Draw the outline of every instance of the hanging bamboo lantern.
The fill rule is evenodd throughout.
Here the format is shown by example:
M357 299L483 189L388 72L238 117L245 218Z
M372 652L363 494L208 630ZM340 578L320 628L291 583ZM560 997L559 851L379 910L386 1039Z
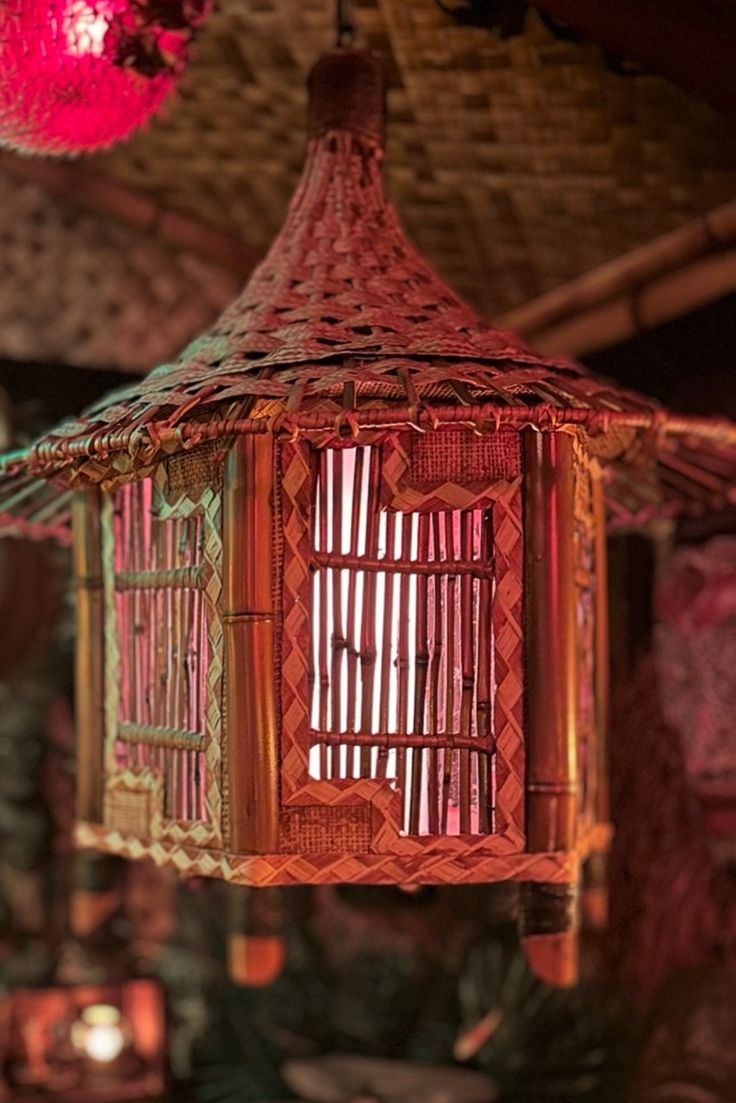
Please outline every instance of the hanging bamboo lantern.
M360 52L331 56L317 65L310 82L310 140L306 168L281 233L239 300L182 356L41 441L8 469L63 479L74 488L74 539L78 600L79 842L84 845L254 887L339 882L415 884L514 881L523 883L523 937L532 966L549 981L569 984L575 978L576 890L584 865L608 843L604 761L607 659L604 469L612 518L629 525L677 508L683 498L706 504L729 492L736 438L731 425L666 419L653 403L585 374L578 366L535 357L518 339L483 322L446 287L407 242L381 188L384 82L379 58Z

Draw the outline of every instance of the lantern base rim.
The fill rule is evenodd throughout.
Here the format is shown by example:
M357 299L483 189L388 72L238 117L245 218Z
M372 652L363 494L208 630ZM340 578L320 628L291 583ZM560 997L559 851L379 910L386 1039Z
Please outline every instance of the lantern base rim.
M144 840L98 824L82 821L76 827L76 845L133 860L146 858L158 865L175 869L183 876L211 877L240 885L254 887L357 883L368 884L437 885L512 882L533 882L563 884L577 884L581 865L591 852L607 850L612 830L608 824L596 824L582 836L576 850L532 853L520 851L507 854L485 854L477 849L472 853L381 854L377 853L241 854L189 845L165 839Z

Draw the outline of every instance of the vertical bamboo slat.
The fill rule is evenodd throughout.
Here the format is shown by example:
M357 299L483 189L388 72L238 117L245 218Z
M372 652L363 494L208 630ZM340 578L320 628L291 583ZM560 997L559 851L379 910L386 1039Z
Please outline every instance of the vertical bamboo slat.
M225 477L223 533L224 552L223 617L225 635L227 754L229 766L229 847L238 852L275 852L278 848L279 807L278 796L278 740L275 692L273 583L272 579L273 493L273 442L269 436L240 437L229 452Z
M477 674L477 729L479 737L490 738L493 732L492 693L491 683L492 588L490 580L482 577L478 583L478 651L479 660ZM478 769L479 781L479 829L483 832L489 832L493 826L493 808L492 773L487 755L479 755ZM481 562L489 562L493 554L492 516L489 510L480 518L479 553Z
M330 680L329 665L330 625L328 611L328 593L329 571L323 568L319 573L319 600L316 604L318 629L317 681L318 687L319 715L318 720L321 730L326 730L328 723L328 704L330 689ZM319 490L318 526L319 538L319 546L322 551L328 551L328 521L330 506L334 509L334 500L331 501L327 451L323 451L318 454L319 476L317 483ZM320 749L320 777L325 780L329 775L329 749L323 745Z
M334 569L332 575L333 631L330 680L331 696L331 725L333 731L340 731L342 726L342 701L343 681L342 676L347 646L347 635L345 627L342 594L342 571ZM335 450L333 454L333 469L334 475L332 521L332 551L338 553L342 551L343 503L343 450ZM330 751L330 776L336 778L340 776L340 749L334 746Z
M349 574L347 606L347 632L348 638L347 661L347 731L352 732L357 730L358 720L356 708L360 640L359 636L360 626L356 624L357 584L358 572L352 570ZM350 555L357 555L360 532L360 524L362 505L362 489L364 448L358 448L355 460L352 496L352 510L349 551Z
M96 487L74 493L72 510L74 533L74 569L76 592L76 698L78 778L77 787L77 808L80 819L95 822L102 822L103 782L103 758L105 727L104 714L104 646L102 569L101 546L101 491Z
M463 737L470 738L472 734L472 718L475 681L476 657L474 652L473 597L474 582L470 575L463 575L460 581L461 591L460 616L461 668L462 678L460 720L460 732ZM471 831L472 793L471 788L471 751L461 750L459 754L460 768L460 833L467 833ZM470 562L472 558L473 514L468 511L461 515L460 550L463 561Z
M376 599L377 577L376 572L366 572L364 580L362 617L360 641L360 663L362 690L361 719L361 731L368 732L373 731L373 712L375 673L377 655L376 640ZM365 552L368 557L375 558L378 550L380 457L379 450L374 448L370 454L370 463L366 526ZM369 777L371 773L371 748L362 746L360 753L360 777Z
M457 585L457 575L444 575L443 586L445 593L445 613L443 629L444 643L446 651L444 724L446 733L452 731L454 726L456 659L456 637L455 628ZM453 767L457 752L445 746L443 753L442 799L440 828L442 834L448 834L449 801ZM455 559L454 538L454 514L450 510L444 514L445 560Z
M431 587L433 607L433 637L428 671L429 689L429 731L433 736L440 732L439 693L440 666L442 655L443 607L441 578L437 575L431 579ZM429 804L428 825L430 834L438 834L440 830L439 804L440 800L439 782L440 752L433 746L429 752L429 765L428 798ZM431 543L433 560L441 560L440 529L440 515L435 513L431 515L432 527L432 536Z
M569 850L575 847L577 787L577 709L576 604L574 546L574 465L572 437L564 433L529 433L525 434L525 487L526 564L525 583L527 655L527 845L531 851Z
M414 731L422 735L426 729L426 695L429 660L428 617L429 581L427 576L419 575L416 581L415 654L415 676ZM412 785L409 826L410 833L415 834L419 832L422 800L422 786L425 776L427 751L415 752ZM417 529L417 560L428 561L430 531L428 514L423 513L418 516Z
M378 727L380 731L389 731L395 719L391 709L391 686L394 602L396 579L389 566L383 576L383 601L379 608L380 630L380 638L378 642L380 661L378 665L379 687ZM396 536L396 514L390 511L385 517L385 543L384 556L388 564L394 557L394 548ZM388 759L388 749L383 747L378 750L376 777L386 778ZM403 798L405 794L405 756L403 749L398 751L397 757L400 764L398 768L398 786Z

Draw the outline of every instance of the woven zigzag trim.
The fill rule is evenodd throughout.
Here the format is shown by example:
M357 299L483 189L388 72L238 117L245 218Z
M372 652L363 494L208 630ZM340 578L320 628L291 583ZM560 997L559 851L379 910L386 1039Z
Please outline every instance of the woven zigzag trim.
M503 882L576 883L581 858L574 852L532 854L484 855L479 850L461 854L423 854L414 856L330 854L241 856L162 840L146 843L98 825L79 823L76 832L77 845L133 859L147 858L159 865L176 868L181 875L221 878L231 883L261 887L275 885L353 883L374 884L462 884Z

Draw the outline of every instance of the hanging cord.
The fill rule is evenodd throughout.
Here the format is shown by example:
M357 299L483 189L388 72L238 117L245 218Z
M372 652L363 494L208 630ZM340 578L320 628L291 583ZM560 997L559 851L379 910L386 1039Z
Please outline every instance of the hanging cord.
M352 15L352 4L351 0L336 0L336 45L338 49L349 49L353 44L355 36L355 28Z

